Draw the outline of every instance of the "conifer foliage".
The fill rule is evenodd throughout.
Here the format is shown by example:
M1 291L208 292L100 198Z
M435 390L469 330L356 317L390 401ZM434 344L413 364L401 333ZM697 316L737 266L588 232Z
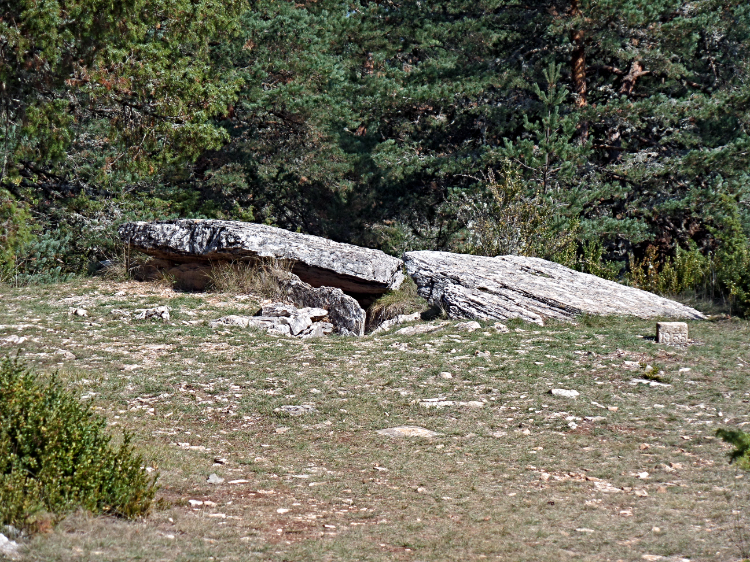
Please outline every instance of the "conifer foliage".
M254 220L396 252L419 248L467 250L466 241L477 238L471 217L456 213L456 200L492 200L490 173L501 176L509 163L520 181L519 202L539 197L542 207L555 210L548 223L567 237L574 224L579 258L594 243L622 276L653 247L662 265L676 259L680 250L699 252L711 265L711 291L748 304L750 278L740 269L750 252L750 7L742 0L531 0L493 0L306 2L255 0L248 7L216 0L198 5L177 0L144 4L131 0L104 11L104 26L84 17L78 25L63 17L51 23L58 35L31 46L33 12L18 21L4 17L3 80L21 94L6 95L4 142L12 148L2 184L20 201L39 209L42 217L61 216L74 194L81 217L99 213L93 200L109 199L122 218L157 208L163 214ZM29 64L36 57L48 57L48 65Z

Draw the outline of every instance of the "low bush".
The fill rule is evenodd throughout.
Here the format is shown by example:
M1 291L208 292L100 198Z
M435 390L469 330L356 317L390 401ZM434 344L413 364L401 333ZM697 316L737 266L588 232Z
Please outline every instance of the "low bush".
M716 435L736 448L730 454L730 462L735 463L740 467L750 471L750 434L744 432L740 430L717 429Z
M578 222L564 220L554 212L554 205L539 192L529 192L529 188L524 184L519 171L507 162L504 173L498 178L491 169L480 183L482 189L475 194L454 193L452 200L448 202L461 223L465 225L462 239L455 241L453 251L487 256L516 255L545 258L571 267L575 261Z
M42 379L27 369L18 359L4 358L0 363L0 523L30 529L38 517L58 519L79 507L97 514L103 513L132 518L146 514L150 509L156 489L156 476L150 477L143 467L143 458L134 451L130 436L126 433L120 446L114 446L106 430L106 420L95 413L64 388L57 378Z

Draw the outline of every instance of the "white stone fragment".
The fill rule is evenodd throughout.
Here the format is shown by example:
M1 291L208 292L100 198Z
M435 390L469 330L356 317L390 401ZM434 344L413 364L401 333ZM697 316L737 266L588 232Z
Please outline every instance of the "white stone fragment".
M155 308L143 309L139 309L135 311L136 313L135 319L138 320L157 319L165 322L170 320L170 309L166 306L160 306Z
M400 426L376 431L378 434L393 437L416 437L431 438L440 435L439 433L417 426Z
M579 396L579 392L574 390L560 389L556 388L549 391L554 396L570 398L575 398Z

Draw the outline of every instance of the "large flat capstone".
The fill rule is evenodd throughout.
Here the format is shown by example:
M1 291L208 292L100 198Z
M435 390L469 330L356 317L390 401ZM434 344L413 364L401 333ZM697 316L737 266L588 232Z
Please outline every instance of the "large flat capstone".
M417 284L419 294L433 305L441 306L451 318L505 319L518 318L542 325L546 319L572 320L578 314L606 315L629 315L642 318L665 317L688 319L704 319L704 315L694 309L648 292L579 272L543 259L517 256L488 257L430 251L417 251L404 254L407 272Z
M398 288L403 280L402 261L380 251L337 242L315 236L292 232L266 225L234 221L208 220L184 220L135 222L123 224L118 231L121 239L135 249L158 258L177 263L232 261L265 257L294 260L293 272L303 281L315 287L334 287L355 295L378 295Z

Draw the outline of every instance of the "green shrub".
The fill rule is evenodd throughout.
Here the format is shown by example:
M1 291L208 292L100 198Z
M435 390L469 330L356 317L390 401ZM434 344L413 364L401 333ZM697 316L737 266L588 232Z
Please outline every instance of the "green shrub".
M523 180L518 169L507 162L501 177L496 176L493 170L489 170L480 185L482 189L475 193L454 193L448 203L464 226L462 239L456 241L452 250L460 252L486 256L515 255L537 257L551 260L572 267L576 260L576 242L579 226L579 222L563 220L555 211L554 204L539 191L533 191Z
M607 261L604 256L604 248L600 240L595 240L587 242L582 242L580 254L577 258L575 268L579 271L597 276L601 278L614 281L618 279L621 267L618 262Z
M64 388L55 377L43 381L25 367L18 359L4 358L0 363L0 523L28 529L39 514L48 513L55 520L79 507L95 513L105 513L130 518L146 514L149 510L156 490L156 476L151 478L142 467L144 458L134 453L130 436L126 434L120 447L114 447L106 430L106 420L95 414Z
M735 446L735 450L730 453L730 462L735 463L740 467L750 471L750 434L744 432L740 430L735 430L717 429L716 435L726 442Z
M19 256L27 245L34 239L32 228L32 217L28 210L23 204L16 201L7 190L0 189L0 281L11 281L17 273L19 268Z
M631 259L630 268L628 279L631 285L651 292L668 295L676 295L689 291L708 293L711 273L715 268L715 261L712 256L705 256L698 250L693 242L690 248L686 250L676 246L674 257L659 258L657 248L652 245L647 248L645 256L642 260Z

